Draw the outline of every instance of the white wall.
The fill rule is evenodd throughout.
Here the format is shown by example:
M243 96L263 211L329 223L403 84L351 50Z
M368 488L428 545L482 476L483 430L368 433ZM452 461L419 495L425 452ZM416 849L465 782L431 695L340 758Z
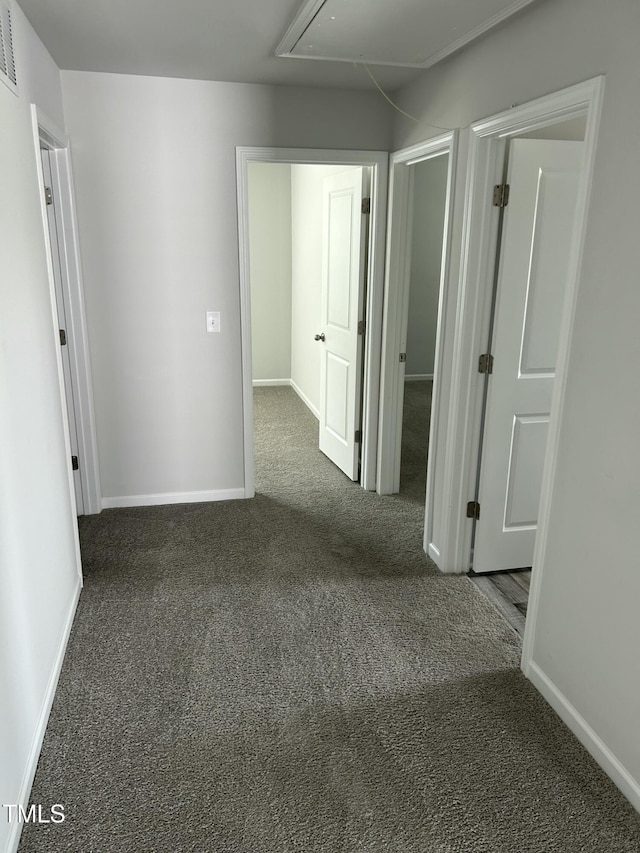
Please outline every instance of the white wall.
M541 572L540 605L534 627L533 664L579 732L594 751L600 738L612 772L618 761L627 794L640 809L640 681L637 677L640 640L637 520L640 509L640 455L637 448L640 431L640 338L637 333L640 299L637 271L640 267L640 174L637 165L640 113L636 108L640 69L637 46L640 35L640 5L634 0L560 0L532 5L498 31L426 73L420 81L397 93L396 101L421 120L416 124L397 118L394 145L396 149L438 133L431 125L465 128L471 122L605 72L606 86L572 345L557 467L555 472L548 546ZM458 189L464 186L465 139L463 134ZM454 233L454 246L460 247L460 220Z
M253 381L293 380L294 387L313 412L318 414L320 385L320 349L314 337L321 327L323 181L325 177L343 171L345 166L249 163L249 205Z
M405 376L426 375L433 376L442 255L442 248L449 156L441 155L413 166L413 210L410 275L409 311L407 333L407 357Z
M389 148L389 108L377 94L315 90L64 71L62 77L67 128L71 135L91 353L97 427L103 493L112 503L152 501L154 495L221 497L238 494L243 486L242 398L235 160L235 145L290 147ZM204 318L207 308L222 312L222 333L206 334Z
M59 390L59 357L52 311L29 101L34 97L51 117L61 121L59 72L15 4L13 17L19 98L0 83L0 315L0 735L0 804L25 802L38 755L68 623L74 609L79 586L77 536L69 477L69 462ZM16 826L7 824L5 809L0 824L0 851L14 850Z
M64 116L60 75L60 71L45 47L36 34L21 9L14 2L12 15L14 43L14 51L16 57L20 97L27 103L35 103L60 130L64 130Z
M518 139L545 139L575 141L584 141L586 129L586 116L582 115L572 119L550 125L546 127L536 129L527 133L518 134Z
M253 379L259 381L290 380L291 373L291 168L289 164L253 162L248 165L249 226Z
M317 415L320 404L320 347L313 336L321 331L322 285L322 260L323 180L330 175L344 171L345 166L301 165L292 165L292 194L292 380L298 391Z

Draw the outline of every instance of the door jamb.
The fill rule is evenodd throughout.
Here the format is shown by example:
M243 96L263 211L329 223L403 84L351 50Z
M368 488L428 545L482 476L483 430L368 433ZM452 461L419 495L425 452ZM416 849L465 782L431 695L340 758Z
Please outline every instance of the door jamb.
M248 166L250 162L363 166L371 168L371 209L366 313L367 331L365 336L362 426L363 438L362 445L361 486L368 490L375 490L377 443L384 274L385 217L387 198L388 152L320 149L296 149L249 147L236 147L236 155L239 255L241 344L243 399L244 459L244 496L249 499L255 495L255 475L253 437L253 400L251 336L249 231Z
M68 138L36 105L31 104L31 116L39 187L43 186L42 165L40 159L40 147L46 147L51 151L53 191L59 202L61 245L62 286L66 305L70 352L71 378L75 393L79 464L86 515L101 512L101 491L88 340L72 171ZM41 203L50 282L53 316L56 337L58 326L48 232L46 205L41 192ZM65 396L61 357L58 350L59 371L61 384L61 399L63 407ZM72 495L74 491L70 455L68 463ZM69 447L68 427L65 416L65 431Z
M556 377L542 483L538 530L533 561L532 583L522 663L531 658L532 632L538 605L541 573L546 550L554 471L558 450L563 398L566 381L586 225L586 221L605 78L597 77L475 123L470 128L467 183L463 229L461 276L458 290L453 352L451 401L447 424L447 453L445 465L443 494L439 497L450 509L441 568L445 572L460 573L468 571L471 542L471 523L466 517L466 503L472 493L479 447L482 381L477 369L477 359L487 335L490 298L490 281L486 274L495 250L492 239L490 196L492 185L500 174L500 151L508 138L582 115L587 115L584 159L576 211L576 223L561 325Z
M399 360L405 334L409 293L409 262L411 223L411 173L408 167L446 153L449 157L437 323L432 401L425 506L425 551L431 539L431 523L434 498L434 462L439 451L438 430L442 383L436 381L443 356L444 336L443 318L447 301L447 289L450 272L451 236L453 217L454 180L456 165L458 134L454 131L393 153L390 162L388 237L385 277L385 307L382 350L380 422L379 426L377 488L378 494L393 494L399 491L402 417L402 392L405 368Z

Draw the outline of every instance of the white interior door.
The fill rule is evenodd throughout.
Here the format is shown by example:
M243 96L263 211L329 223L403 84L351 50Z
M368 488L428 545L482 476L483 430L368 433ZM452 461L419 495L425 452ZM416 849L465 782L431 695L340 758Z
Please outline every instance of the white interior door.
M473 560L475 573L532 566L532 561L561 320L572 239L583 143L551 140L515 140L510 143L508 177L510 193L504 216L500 254L492 348L494 358L493 373L489 375L478 493L479 517L476 523Z
M74 394L71 377L70 350L72 343L68 328L62 282L62 268L60 256L60 242L58 225L56 217L56 197L52 194L47 205L47 214L56 299L56 305L59 327L66 402L66 410L69 428L71 456L76 461L73 473L77 515L84 514L84 503L81 478L77 463L79 456ZM51 188L52 184L50 157L48 149L41 149L41 157L45 186Z
M319 447L351 480L358 480L360 438L355 433L360 428L363 337L359 332L358 325L363 316L366 230L363 223L362 202L364 194L365 171L361 166L326 178L323 183L322 290L322 306L321 327L316 335L317 344L322 347L321 368Z

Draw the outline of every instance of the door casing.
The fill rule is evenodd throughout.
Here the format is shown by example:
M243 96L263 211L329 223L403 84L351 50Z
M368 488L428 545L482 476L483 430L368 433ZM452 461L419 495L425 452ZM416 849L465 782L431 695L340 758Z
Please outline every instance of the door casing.
M42 111L31 104L32 126L39 186L44 187L40 148L46 148L50 151L52 188L56 197L59 216L59 241L62 272L62 290L66 308L68 340L73 343L70 349L70 364L78 442L79 467L84 503L84 514L98 514L102 508L102 501L87 329L85 311L73 182L68 139ZM41 196L41 205L50 284L52 315L56 340L58 340L58 324L46 205L43 192ZM65 394L62 361L58 348L60 391L63 410L65 406ZM73 475L69 450L68 466L72 495L74 492ZM66 441L69 448L68 425L65 418Z
M505 142L508 138L580 116L586 116L584 161L576 209L576 221L560 335L556 379L554 386L551 418L542 484L539 523L534 559L534 578L529 607L535 606L537 591L535 568L544 561L553 470L558 447L558 428L561 418L582 251L585 235L586 213L592 176L604 81L600 76L472 124L469 134L459 281L450 284L451 297L455 299L455 325L444 332L453 336L450 363L439 368L450 383L450 406L439 415L446 426L446 443L442 487L436 497L449 511L443 528L438 566L444 573L468 572L473 522L466 515L467 502L473 499L480 441L483 387L482 377L478 372L478 359L488 339L492 296L492 271L497 241L497 210L490 203L494 185L502 182Z
M436 340L425 503L424 547L428 554L432 536L435 459L443 451L442 433L439 429L442 400L442 383L438 380L443 359L445 312L448 301L447 290L453 284L450 280L451 243L458 133L453 131L425 142L394 152L390 161L389 211L385 279L385 309L382 346L382 368L378 446L377 490L379 494L392 494L398 492L400 477L400 456L404 371L399 361L403 337L406 333L409 296L411 213L411 167L437 156L448 155L448 168Z
M557 371L544 472L534 567L544 560L553 469L558 448L558 426L560 422L576 300L589 197L604 87L604 77L597 77L473 123L468 130L461 131L451 156L454 172L449 201L449 219L452 245L447 256L447 268L442 285L434 389L440 388L431 421L431 433L438 436L437 453L430 448L430 499L426 504L424 549L443 573L466 573L469 569L473 524L467 516L467 503L474 497L481 431L483 385L477 361L489 337L493 285L492 276L498 233L498 214L489 201L495 184L502 183L505 149L508 138L544 128L578 117L586 117L584 160L576 210L576 224L560 336ZM387 280L390 290L402 259L402 240L393 234L402 230L395 206L397 188L392 186ZM387 358L387 344L399 322L400 301L386 303L384 353ZM436 502L441 512L436 532L431 527L430 509ZM529 607L534 607L538 596L535 571ZM384 443L392 433L382 425L380 436ZM383 404L388 402L388 384L383 386ZM392 405L387 413L381 409L381 422L394 411ZM412 148L398 153L409 159ZM392 168L392 183L397 176L396 170Z
M240 299L244 456L244 497L249 498L255 496L255 474L253 436L253 394L251 338L248 169L249 162L304 164L309 165L360 165L371 169L371 208L369 230L369 247L366 292L366 309L367 327L365 339L362 422L361 469L361 486L368 490L375 490L380 376L380 364L384 277L384 253L387 195L388 152L344 150L237 147L236 153L239 253Z
M53 270L55 293L55 304L61 336L60 351L62 358L65 390L66 408L70 439L70 449L73 455L79 454L76 419L75 387L71 374L71 361L73 357L74 343L67 320L67 301L62 290L64 277L62 271L62 259L64 255L64 247L59 230L60 219L59 204L59 194L52 189L54 175L52 168L53 150L43 146L40 153L43 173L44 185L52 191L46 205L49 229L49 246ZM78 465L73 474L76 505L76 515L84 515L84 499L82 479ZM65 335L63 345L62 341L63 330Z

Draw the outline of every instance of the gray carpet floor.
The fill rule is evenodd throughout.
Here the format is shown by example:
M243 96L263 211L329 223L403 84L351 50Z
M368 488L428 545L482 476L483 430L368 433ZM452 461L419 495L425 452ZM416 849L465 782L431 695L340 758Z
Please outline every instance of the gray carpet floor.
M402 436L400 480L400 490L402 495L421 505L420 514L424 514L426 483L426 471L432 389L433 381L412 381L405 383L404 394Z
M467 578L440 576L421 550L422 507L405 494L382 499L347 481L317 450L317 423L289 389L264 389L256 392L257 497L251 501L111 510L80 521L85 582L30 801L64 804L68 820L58 825L28 825L19 853L356 853L639 853L640 819L519 671L519 640Z

